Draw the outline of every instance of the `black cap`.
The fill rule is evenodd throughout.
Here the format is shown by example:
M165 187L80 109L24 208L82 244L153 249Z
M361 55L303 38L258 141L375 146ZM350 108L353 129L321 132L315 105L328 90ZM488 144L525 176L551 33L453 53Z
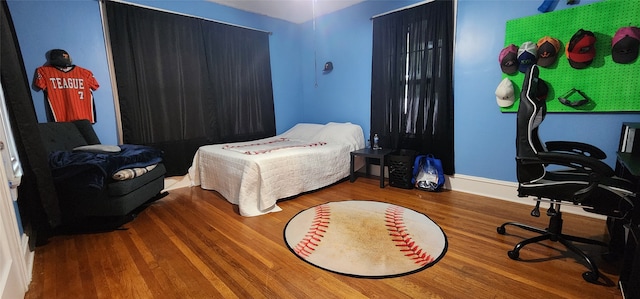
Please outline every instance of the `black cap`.
M631 26L629 27L623 27L618 30L614 36L612 40L612 58L614 62L624 64L632 63L638 56L639 52L640 44L640 28Z
M323 71L325 73L331 72L333 69L333 65L331 61L329 61L325 63Z
M49 52L49 64L59 67L68 67L72 65L71 59L69 54L65 50L59 49L54 49Z

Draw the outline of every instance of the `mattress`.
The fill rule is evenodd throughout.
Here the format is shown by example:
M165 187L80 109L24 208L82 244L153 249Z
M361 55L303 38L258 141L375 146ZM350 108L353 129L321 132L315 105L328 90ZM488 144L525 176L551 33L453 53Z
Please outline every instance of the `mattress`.
M280 135L263 139L237 143L208 145L200 147L196 153L189 171L191 186L198 186L207 190L215 190L231 203L238 205L241 216L257 216L272 212L282 211L277 204L278 200L294 196L304 192L311 191L330 185L350 175L350 152L365 147L364 136L361 126L349 123L333 123L321 124L300 123Z

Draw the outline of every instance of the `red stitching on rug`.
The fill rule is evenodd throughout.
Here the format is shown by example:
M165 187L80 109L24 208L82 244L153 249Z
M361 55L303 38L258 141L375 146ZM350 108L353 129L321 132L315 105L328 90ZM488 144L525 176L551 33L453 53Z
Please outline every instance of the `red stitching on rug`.
M389 206L385 212L385 222L392 240L400 250L406 256L413 260L417 265L424 266L429 263L434 261L434 258L417 245L406 230L403 218L404 208L397 206Z
M317 246L318 246L327 230L329 222L330 216L330 207L326 205L315 206L315 215L312 222L309 230L305 236L294 248L294 252L300 256L305 258L312 254Z

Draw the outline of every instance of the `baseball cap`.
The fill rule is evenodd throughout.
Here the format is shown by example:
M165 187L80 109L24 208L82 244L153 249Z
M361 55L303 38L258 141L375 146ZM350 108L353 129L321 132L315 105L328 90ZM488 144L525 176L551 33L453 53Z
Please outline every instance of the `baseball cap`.
M67 51L60 49L53 49L49 51L49 63L54 66L63 67L68 67L72 65L72 62L70 56Z
M550 66L556 62L560 49L560 43L558 39L548 36L546 36L537 41L537 63L539 66L546 67Z
M570 65L574 68L581 69L588 67L593 60L596 54L595 44L596 42L596 38L593 32L579 29L572 37L569 43L567 43L566 50L565 52Z
M618 29L612 40L612 57L613 61L618 63L625 64L633 62L638 56L639 51L640 39L640 28L631 26L629 27L623 27Z
M497 104L501 107L508 107L514 104L515 98L515 94L513 84L509 78L504 78L499 84L495 92Z
M537 45L530 41L527 41L522 44L518 50L518 58L519 68L518 66L520 72L525 73L530 66L536 63L537 51Z
M506 74L515 74L518 70L518 62L517 58L518 48L516 45L512 44L502 49L499 55L499 60L502 72Z

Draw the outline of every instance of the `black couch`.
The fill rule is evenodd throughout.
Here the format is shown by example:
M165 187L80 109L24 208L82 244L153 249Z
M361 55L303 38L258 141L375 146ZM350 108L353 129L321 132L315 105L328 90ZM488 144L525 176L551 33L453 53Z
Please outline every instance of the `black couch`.
M116 180L111 177L112 173L105 173L99 184L92 185L83 183L91 174L86 171L96 172L96 167L89 167L69 177L61 177L56 171L54 160L56 153L70 155L77 153L74 149L80 146L93 145L99 145L100 142L90 122L85 120L70 122L54 122L37 124L46 150L49 155L61 214L63 224L72 224L82 222L89 218L93 219L100 218L130 216L132 212L146 203L160 198L167 193L160 194L164 188L164 178L166 171L163 163L157 163L156 167L145 173L127 180ZM118 155L121 153L113 153L97 152L104 155Z

